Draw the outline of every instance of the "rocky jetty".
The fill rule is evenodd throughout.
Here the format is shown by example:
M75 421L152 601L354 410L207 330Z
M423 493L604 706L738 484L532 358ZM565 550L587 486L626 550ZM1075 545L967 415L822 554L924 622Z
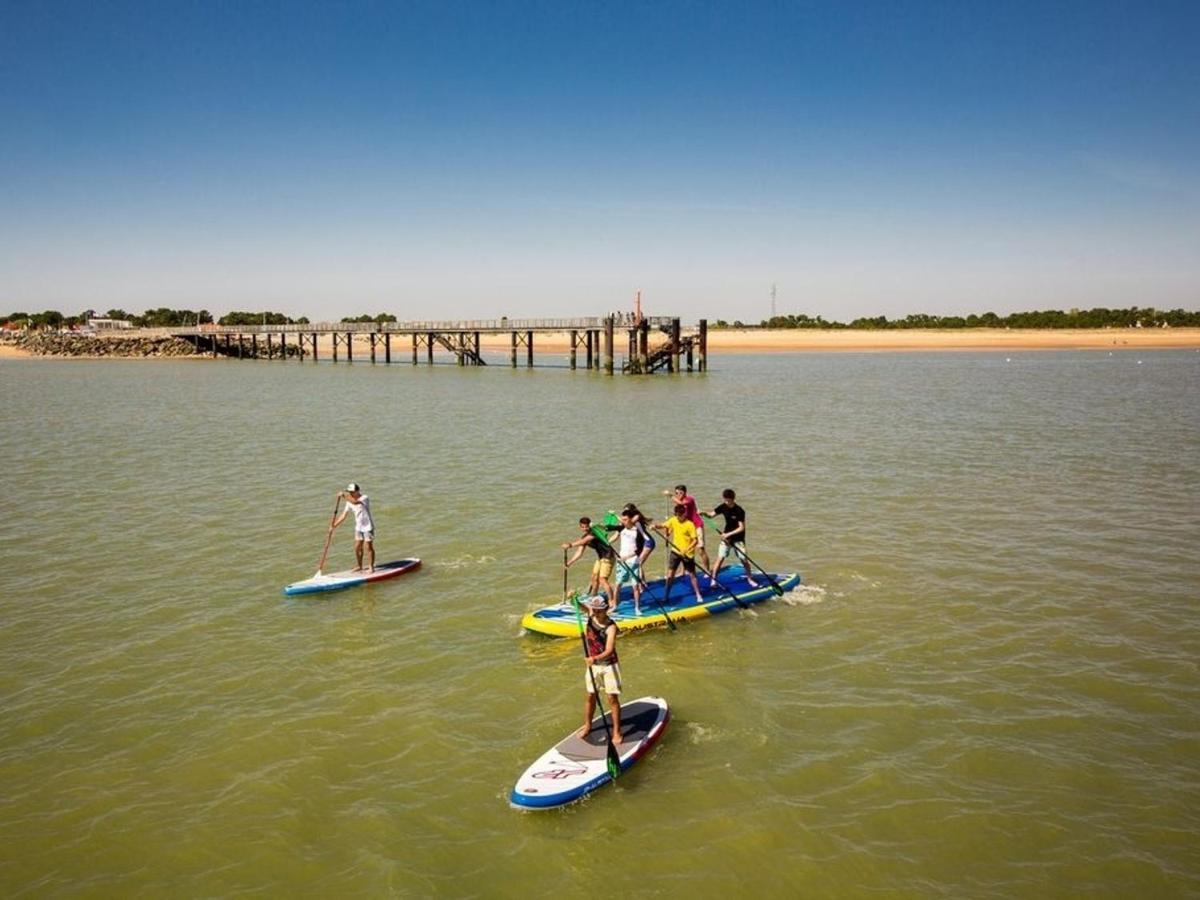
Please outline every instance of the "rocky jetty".
M201 355L193 344L180 338L114 337L98 337L82 335L39 332L32 332L4 338L5 342L38 356L73 357L124 357L131 358L188 357Z
M194 342L178 337L63 334L50 332L26 332L11 334L0 334L0 343L19 348L32 355L54 357L102 358L155 358L210 357L214 351L207 335L200 338L201 350ZM218 339L215 344L216 355L234 358L257 359L301 358L302 350L294 344L281 348L277 344L269 347L261 340L257 344L245 343L240 347L235 341L228 345Z

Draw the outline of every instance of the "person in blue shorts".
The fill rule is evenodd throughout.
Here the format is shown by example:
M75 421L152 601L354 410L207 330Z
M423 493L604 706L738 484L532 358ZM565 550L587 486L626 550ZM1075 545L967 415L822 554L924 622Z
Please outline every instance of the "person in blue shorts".
M641 534L638 527L624 509L619 517L620 529L617 535L615 578L615 584L618 602L622 585L630 585L632 596L635 616L641 616L640 604L642 591L642 579L640 573Z
M629 503L622 509L622 514L628 516L631 522L638 530L640 539L638 556L640 571L644 574L646 561L656 548L656 542L651 531L651 524L634 503Z

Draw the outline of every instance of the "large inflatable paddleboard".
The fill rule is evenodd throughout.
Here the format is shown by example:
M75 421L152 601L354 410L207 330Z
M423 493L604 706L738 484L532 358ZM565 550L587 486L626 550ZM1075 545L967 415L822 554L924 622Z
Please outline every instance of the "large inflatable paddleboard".
M607 770L607 742L603 719L593 719L592 729L586 738L580 738L576 731L549 750L528 768L516 783L510 797L511 805L528 808L546 808L558 806L577 800L611 780ZM663 733L670 717L667 701L657 697L645 697L622 704L620 717L623 740L617 747L622 773L629 768L649 750Z
M669 598L665 600L665 579L648 581L641 599L641 616L635 615L631 586L622 586L616 611L609 611L609 615L618 625L622 633L667 626L662 608L673 622L692 620L728 611L740 607L732 594L748 605L776 596L774 590L762 573L753 573L758 587L750 586L744 568L738 564L722 568L718 574L719 587L711 584L705 575L697 573L701 588L702 602L697 602L687 575L674 579ZM522 620L523 627L531 631L556 637L579 637L579 625L572 603L564 602L527 613ZM802 582L800 574L771 574L777 585L784 591L791 591Z
M372 583L396 577L416 569L421 565L420 559L411 558L393 561L376 566L373 572L355 571L345 571L316 575L310 578L287 585L283 591L286 596L340 590L360 585Z

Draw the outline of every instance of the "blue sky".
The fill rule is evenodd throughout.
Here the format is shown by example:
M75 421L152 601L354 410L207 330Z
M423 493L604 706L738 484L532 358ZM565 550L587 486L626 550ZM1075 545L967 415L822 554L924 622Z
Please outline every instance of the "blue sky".
M24 3L0 2L0 310L173 307L275 310L318 320L380 310L408 318L588 315L626 307L639 288L650 313L756 321L768 314L770 285L777 284L778 310L838 317L1130 305L1200 309L1200 4L1192 3L457 3Z

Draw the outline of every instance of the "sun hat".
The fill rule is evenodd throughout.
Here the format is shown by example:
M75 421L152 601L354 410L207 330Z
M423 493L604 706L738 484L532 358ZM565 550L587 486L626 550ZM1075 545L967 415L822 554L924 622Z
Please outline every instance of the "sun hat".
M607 599L601 596L592 596L584 598L580 601L582 606L591 610L604 610L608 608L608 603Z

